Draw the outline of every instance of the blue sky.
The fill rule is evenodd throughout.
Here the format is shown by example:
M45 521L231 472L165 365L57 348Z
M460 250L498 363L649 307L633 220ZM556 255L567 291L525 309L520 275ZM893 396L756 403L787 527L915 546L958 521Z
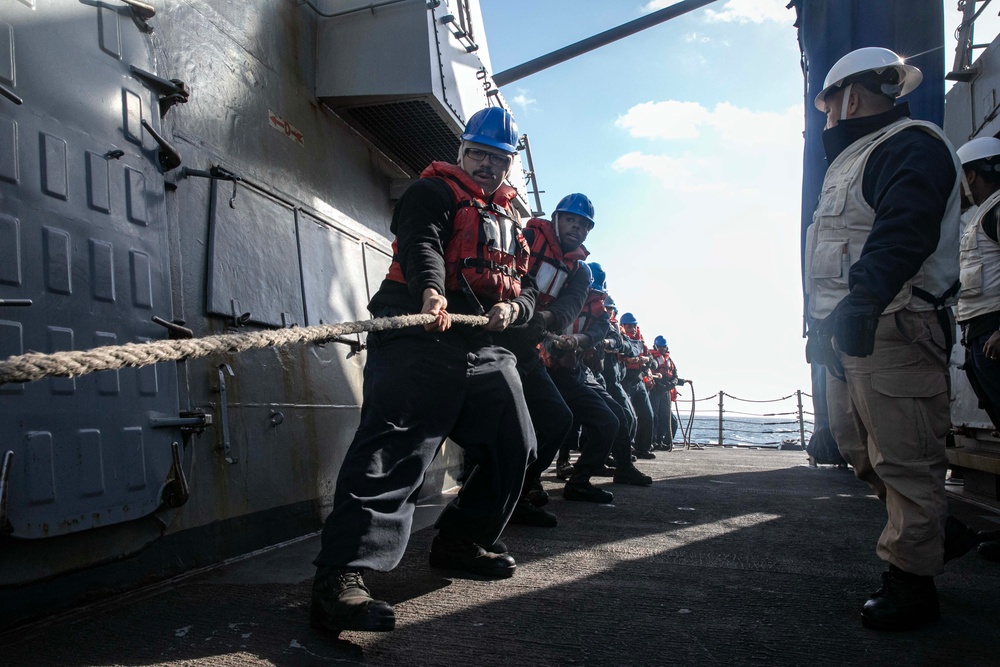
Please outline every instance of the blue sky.
M783 9L788 0L748 0L741 2L719 2L503 87L522 131L529 135L545 211L550 211L563 194L582 191L594 201L597 224L586 245L608 273L609 289L622 309L634 312L648 341L659 334L666 336L682 377L695 379L698 398L722 391L746 398L775 398L810 386L803 354L798 244L803 114L803 87L793 12ZM585 0L481 0L493 70L498 72L671 3Z
M608 273L609 288L620 307L635 314L648 341L660 333L667 338L682 377L693 378L698 399L720 391L760 400L811 389L801 333L799 230L803 113L820 113L803 105L803 85L793 11L784 9L788 0L720 0L710 5L506 86L502 90L515 113L521 131L529 135L544 208L548 213L563 194L582 191L594 201L597 224L586 245ZM493 72L499 72L677 1L672 0L481 0ZM977 22L976 44L992 40L1000 23L991 9ZM954 59L952 33L961 15L945 1L946 65Z

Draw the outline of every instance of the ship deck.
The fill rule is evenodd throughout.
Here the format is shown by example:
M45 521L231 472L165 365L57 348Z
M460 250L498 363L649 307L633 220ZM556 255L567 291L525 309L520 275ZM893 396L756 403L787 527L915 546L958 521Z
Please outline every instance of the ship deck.
M616 503L604 507L554 498L550 505L561 521L555 529L510 526L503 536L519 565L514 578L490 582L430 568L427 563L435 506L422 507L405 557L397 570L365 577L374 594L396 605L397 629L383 634L344 632L338 639L311 629L306 621L313 559L318 547L315 536L264 553L23 628L0 638L3 665L305 665L338 664L397 665L844 665L925 664L996 665L1000 652L1000 568L972 553L948 564L937 582L943 619L919 632L881 633L862 628L858 611L884 569L873 548L884 522L884 507L850 471L830 467L808 468L805 452L720 448L674 451L639 465L656 480L650 489L612 485ZM997 529L1000 514L952 493L952 512L977 529ZM556 490L554 477L545 485Z

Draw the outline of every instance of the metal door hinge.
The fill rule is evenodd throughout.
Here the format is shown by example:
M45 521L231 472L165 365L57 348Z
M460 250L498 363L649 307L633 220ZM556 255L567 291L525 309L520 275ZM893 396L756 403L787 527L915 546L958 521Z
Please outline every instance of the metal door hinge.
M8 451L4 454L0 468L0 535L9 535L13 533L13 527L10 523L8 517L8 499L9 479L14 455L12 451Z
M181 156L178 152L164 137L154 130L150 123L146 119L142 119L141 124L150 134L159 146L157 153L158 159L162 172L170 171L180 166L182 162Z
M153 91L158 97L161 119L173 105L188 103L190 92L183 81L178 79L166 79L132 65L129 69L133 75L144 83L146 87Z
M205 413L202 409L187 411L181 411L177 417L158 415L150 417L150 427L155 429L160 428L179 428L182 432L189 433L201 433L209 426L213 424L212 415Z
M171 445L172 461L172 477L167 483L164 488L162 496L162 500L168 507L175 508L179 507L186 503L190 495L189 485L184 474L180 456L179 444L174 441Z

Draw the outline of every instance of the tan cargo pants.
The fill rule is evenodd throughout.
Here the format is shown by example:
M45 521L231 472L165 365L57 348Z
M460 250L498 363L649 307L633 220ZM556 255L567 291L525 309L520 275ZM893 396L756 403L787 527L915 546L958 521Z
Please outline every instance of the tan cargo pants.
M846 383L828 375L827 390L830 425L843 457L854 467L856 476L869 484L886 505L888 520L878 541L876 553L882 559L909 573L935 576L943 571L944 527L947 505L944 482L947 465L945 442L950 425L949 380L944 334L936 313L903 310L880 317L873 354L865 359L838 354L845 369Z

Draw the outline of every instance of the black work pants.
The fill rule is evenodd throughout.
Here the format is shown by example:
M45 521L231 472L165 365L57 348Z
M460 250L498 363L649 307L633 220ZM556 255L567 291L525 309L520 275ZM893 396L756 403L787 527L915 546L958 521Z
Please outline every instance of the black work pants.
M619 422L619 426L612 445L611 452L617 467L631 466L631 439L628 427L628 417L626 412L610 394L606 389L602 378L596 377L588 371L586 377L586 386L590 387L604 402L607 407L614 415Z
M637 428L635 440L635 449L640 452L648 452L652 451L653 433L653 411L649 396L643 382L640 380L627 388L628 393L637 416Z
M529 488L552 463L563 444L567 441L574 423L573 413L553 382L552 378L542 363L535 363L529 370L522 370L521 376L525 399L535 431L538 451L536 460L528 466L525 476L525 489Z
M468 462L480 468L471 474L456 498L444 509L436 525L443 532L484 545L492 544L502 532L520 495L526 466L535 459L536 444L513 353L491 344L484 334L450 331L437 335L416 329L369 334L360 424L339 473L332 512L325 521L316 565L389 571L400 562L408 540L417 495L426 471L447 436L464 449Z
M610 382L605 376L605 386L608 393L623 410L626 416L629 440L634 443L637 431L637 417L629 396L623 387L619 382Z
M574 369L554 368L550 370L555 385L571 410L575 419L587 430L587 436L580 441L581 453L574 465L573 479L587 479L604 467L619 430L619 420L605 402L604 398L587 382L585 373L578 367Z
M650 401L654 417L653 442L658 443L665 444L672 441L671 420L671 410L672 404L669 390L663 387L655 387L647 393L649 393Z

